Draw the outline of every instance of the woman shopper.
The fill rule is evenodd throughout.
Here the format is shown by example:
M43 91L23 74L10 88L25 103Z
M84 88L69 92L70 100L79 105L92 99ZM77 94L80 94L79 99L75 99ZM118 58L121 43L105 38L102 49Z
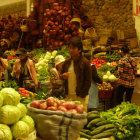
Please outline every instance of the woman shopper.
M128 46L124 45L126 46L123 46L121 50L123 58L122 57L119 61L118 68L118 74L119 78L118 83L119 84L117 94L117 104L121 104L121 103L123 100L124 93L126 92L125 101L127 101L131 102L131 100L135 84L135 79L137 72L137 65L135 59L130 56L129 54L129 50Z
M3 54L3 50L1 48L0 50L0 81L4 80L5 78L5 73L8 67L8 64L7 60L2 58Z
M85 110L87 110L88 96L88 92L91 85L92 73L90 64L88 60L83 56L82 57L83 45L81 39L77 37L73 37L69 42L68 47L69 45L69 53L71 57L66 60L63 65L62 70L62 78L64 79L64 83L66 98L69 99L81 101L81 102L84 106Z
M88 110L87 108L88 112L90 111L97 110L99 104L98 89L97 83L102 84L102 81L98 75L97 72L96 68L94 64L91 64L92 72L92 79L91 86L89 90L89 95L88 106ZM92 55L88 54L84 56L87 58L91 63L91 56Z
M28 88L26 87L25 86L27 81L30 81L28 82L31 86L32 83L34 83L34 85L37 89L38 85L38 83L37 79L36 72L34 64L32 60L28 58L27 51L23 48L22 48L17 52L17 57L18 55L19 59L17 59L13 67L13 69L12 74L15 75L18 82L18 84L21 88L22 87ZM31 89L34 90L36 89ZM30 90L29 88L28 90Z
M62 97L60 96L64 97L64 94L63 81L60 77L60 74L62 70L62 66L65 60L65 58L61 55L59 55L55 57L55 68L52 68L50 71L50 76L51 90L50 94L53 96L58 97Z

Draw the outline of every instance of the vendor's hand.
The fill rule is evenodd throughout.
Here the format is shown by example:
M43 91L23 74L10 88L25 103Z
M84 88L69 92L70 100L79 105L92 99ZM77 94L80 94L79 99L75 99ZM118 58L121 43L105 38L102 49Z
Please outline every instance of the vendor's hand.
M65 72L67 73L63 73L62 76L63 79L68 79L70 72Z

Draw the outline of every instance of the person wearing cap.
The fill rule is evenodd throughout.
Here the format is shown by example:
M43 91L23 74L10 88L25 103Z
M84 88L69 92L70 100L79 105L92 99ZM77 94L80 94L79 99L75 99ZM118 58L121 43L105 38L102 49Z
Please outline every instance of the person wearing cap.
M36 88L38 87L38 83L37 79L36 72L34 64L32 60L28 58L27 51L23 48L22 48L15 54L20 58L18 59L17 59L13 67L13 69L12 74L15 75L18 81L18 83L20 87L24 87L24 84L25 80L33 80L34 84Z
M60 79L60 75L62 68L62 66L65 60L65 58L61 55L59 55L55 57L55 68L52 68L50 71L50 77L51 89L52 87L51 92L52 96L58 97L63 96L64 96L63 93L64 93L63 82L61 78Z
M77 37L73 37L69 42L68 44L69 48L69 53L71 57L67 59L64 63L62 67L62 72L61 76L63 80L64 78L64 83L66 98L74 100L80 101L83 103L85 110L87 110L88 96L89 89L91 85L92 75L91 67L89 61L83 56L82 55L83 45L81 39Z
M7 60L2 58L3 54L3 51L0 47L0 81L5 79L5 71L6 71L8 67L8 63Z

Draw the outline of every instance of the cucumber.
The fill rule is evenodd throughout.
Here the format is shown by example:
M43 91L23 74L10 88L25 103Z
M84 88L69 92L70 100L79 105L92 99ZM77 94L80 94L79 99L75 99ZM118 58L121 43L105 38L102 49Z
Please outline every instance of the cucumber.
M90 131L92 131L96 129L96 127L92 127L91 129L90 127Z
M99 112L97 111L91 111L87 113L87 117L88 116L92 114L99 114Z
M97 135L98 134L102 132L103 132L104 129L96 129L91 132L91 136Z
M97 114L89 114L91 115L87 116L88 121L90 121L97 118L99 118L101 117Z
M89 135L90 135L91 131L86 129L82 129L81 132L83 132Z
M100 133L91 137L93 139L108 138L107 137L113 136L113 132L104 132Z
M90 139L91 137L91 136L86 134L86 133L80 131L80 136L81 138L85 138Z
M100 122L95 125L100 126L107 124L110 124L110 122L106 120L104 120Z
M98 118L94 119L88 123L87 128L90 128L96 125L98 122L103 121L103 119L101 118Z
M112 128L104 131L102 132L114 132L118 130L116 128Z
M101 126L100 126L95 129L96 130L101 130L99 129L104 130L105 130L113 128L115 128L114 124L106 124Z

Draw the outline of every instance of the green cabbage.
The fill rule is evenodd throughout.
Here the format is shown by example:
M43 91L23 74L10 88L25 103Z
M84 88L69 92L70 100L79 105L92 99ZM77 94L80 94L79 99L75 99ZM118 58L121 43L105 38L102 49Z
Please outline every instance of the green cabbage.
M107 82L109 77L107 75L103 75L103 81L106 81Z
M17 105L20 101L20 95L15 89L11 88L3 88L0 92L3 96L4 97L3 104L6 105Z
M27 115L23 117L22 120L23 121L28 124L29 128L29 132L32 132L34 129L35 124L34 121L30 116Z
M0 140L12 140L12 134L10 129L9 126L8 126L4 124L0 124Z
M21 114L20 118L24 117L26 115L27 111L27 109L25 105L21 103L20 102L17 106L21 112Z
M3 96L4 95L0 94L0 108L3 104Z
M13 136L15 139L24 138L28 137L29 133L29 126L27 125L28 124L22 121L18 121L18 122L14 124L11 128L11 129Z
M10 105L4 105L6 106L2 106L0 109L0 123L3 123L9 125L16 123L20 118L21 112L18 107Z

